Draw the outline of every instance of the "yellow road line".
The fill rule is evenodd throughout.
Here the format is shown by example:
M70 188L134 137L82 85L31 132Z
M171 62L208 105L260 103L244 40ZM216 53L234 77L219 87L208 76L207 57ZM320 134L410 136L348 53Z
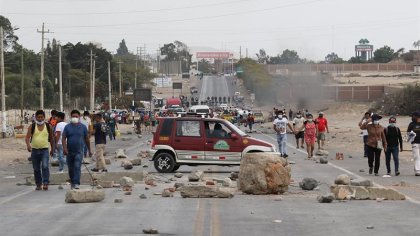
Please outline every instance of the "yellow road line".
M211 210L211 226L210 231L211 231L210 235L213 236L220 236L220 222L219 207L219 203L216 198L212 201Z
M198 199L197 210L194 227L194 236L201 236L203 235L204 225L204 220L205 206L203 206L203 203L201 199Z

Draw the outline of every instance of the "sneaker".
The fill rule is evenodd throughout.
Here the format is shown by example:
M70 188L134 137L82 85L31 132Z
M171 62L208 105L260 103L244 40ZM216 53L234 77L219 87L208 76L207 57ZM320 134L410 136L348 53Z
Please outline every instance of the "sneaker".
M108 172L108 170L107 169L103 169L102 172Z
M74 184L74 189L80 189L80 186L76 184L75 186Z
M375 176L379 176L379 174L378 173L374 173Z
M397 176L401 175L400 174L400 172L398 171L394 174Z
M42 185L37 185L35 189L35 190L39 191L37 190L42 190Z
M369 168L369 174L371 175L373 172L373 168Z
M416 173L415 176L420 176L420 173Z
M48 190L48 184L43 184L42 189L46 191Z
M296 149L299 149L299 146L296 146Z
M304 146L302 144L301 148L304 149Z
M95 168L92 168L91 171L95 172L99 172L99 169Z
M283 157L283 154L280 154L281 157Z
M392 176L388 174L381 176L384 178L390 178ZM375 173L375 175L376 175L376 174Z
M64 173L64 171L62 170L57 171L58 174Z
M283 157L286 158L289 156L287 154L283 154Z

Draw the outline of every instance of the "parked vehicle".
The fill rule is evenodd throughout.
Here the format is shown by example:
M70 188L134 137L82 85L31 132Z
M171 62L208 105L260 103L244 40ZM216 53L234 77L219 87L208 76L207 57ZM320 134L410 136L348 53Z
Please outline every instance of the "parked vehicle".
M189 110L189 112L201 114L210 114L211 112L210 108L208 107L210 106L204 105L194 105L196 106L192 106Z
M257 123L265 123L265 119L263 114L262 111L252 111L252 113L254 117L254 122Z
M175 171L182 165L239 165L242 157L246 154L252 152L276 152L275 146L267 142L260 140L251 137L229 122L223 119L188 117L181 117L169 118L159 118L159 125L154 133L150 151L149 152L151 158L157 171L163 173L167 173Z

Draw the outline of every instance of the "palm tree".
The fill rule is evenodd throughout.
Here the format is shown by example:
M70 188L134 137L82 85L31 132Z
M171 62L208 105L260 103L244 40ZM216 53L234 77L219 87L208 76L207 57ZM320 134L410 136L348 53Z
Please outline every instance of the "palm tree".
M418 40L413 43L413 47L417 48L417 50L420 50L420 40Z

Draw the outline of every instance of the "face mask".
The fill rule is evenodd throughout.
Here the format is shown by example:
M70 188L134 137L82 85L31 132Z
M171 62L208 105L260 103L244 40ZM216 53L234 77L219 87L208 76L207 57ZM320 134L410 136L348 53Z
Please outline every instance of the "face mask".
M395 125L395 123L389 123L389 126L394 127Z
M71 123L75 123L74 124L79 122L79 118L75 117L72 117L71 119Z
M36 124L38 125L42 125L46 122L44 121L36 121Z
M301 118L301 115L297 115L297 118Z
M314 120L312 119L308 119L309 122L312 122Z
M379 124L379 120L374 120L373 123L374 124L376 125Z
M281 119L282 117L282 115L277 115L279 116L277 117Z

